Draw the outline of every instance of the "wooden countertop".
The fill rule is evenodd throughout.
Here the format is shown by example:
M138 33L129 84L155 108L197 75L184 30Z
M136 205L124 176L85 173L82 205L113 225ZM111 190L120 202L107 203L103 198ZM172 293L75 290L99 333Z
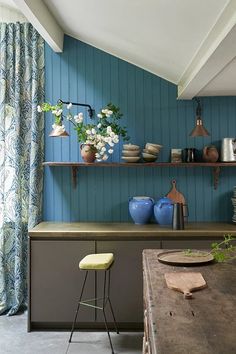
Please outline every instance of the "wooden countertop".
M158 224L136 225L132 223L112 223L74 222L70 223L54 222L42 222L29 231L29 237L33 239L52 239L56 238L92 240L116 240L121 239L131 240L146 239L159 240L163 239L174 240L191 238L192 239L207 239L211 238L214 239L223 237L223 235L229 233L236 236L236 225L228 223L214 223L208 222L190 223L186 223L185 230L174 230L170 227L162 227Z
M234 354L236 351L236 309L235 305L236 289L236 281L235 277L236 265L236 260L225 263L215 263L203 266L187 267L179 267L162 264L157 260L157 255L164 250L144 250L143 255L145 301L148 317L148 322L150 331L149 337L153 354L178 354L183 353L200 354ZM168 289L163 275L168 272L180 272L201 272L207 283L207 288L198 291L193 294L193 299L189 300L183 298L183 294L173 290Z

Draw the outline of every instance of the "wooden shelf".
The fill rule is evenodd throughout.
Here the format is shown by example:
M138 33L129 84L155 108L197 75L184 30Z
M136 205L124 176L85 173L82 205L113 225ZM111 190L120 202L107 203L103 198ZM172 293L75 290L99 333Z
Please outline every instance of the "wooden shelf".
M236 162L218 162L214 163L202 162L187 163L183 162L181 163L159 162L154 162L150 163L146 162L130 163L122 163L96 162L92 163L74 162L43 162L44 167L45 166L56 166L79 167L236 167Z
M219 182L220 168L223 167L236 167L236 162L221 162L211 163L207 162L181 163L159 162L154 162L150 163L146 162L134 163L120 163L98 162L91 163L75 162L43 162L43 166L56 167L72 167L72 178L74 187L76 187L77 173L78 168L83 167L126 167L130 168L135 167L158 167L162 168L167 167L177 167L175 168L184 167L188 168L193 167L208 167L213 168L213 177L214 189L218 189L217 188Z

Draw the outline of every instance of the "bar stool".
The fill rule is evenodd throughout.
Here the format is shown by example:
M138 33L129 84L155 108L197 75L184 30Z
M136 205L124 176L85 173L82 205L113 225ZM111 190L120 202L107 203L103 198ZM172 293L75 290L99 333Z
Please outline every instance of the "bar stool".
M101 254L91 254L86 256L80 261L79 266L80 270L86 270L85 275L77 307L70 335L69 342L71 342L75 327L80 306L82 305L102 310L106 329L108 336L111 348L112 354L114 354L113 346L112 343L108 327L107 320L105 312L105 308L107 304L109 304L114 323L115 328L118 335L119 333L113 309L110 298L110 271L112 266L114 262L114 255L111 253L103 253ZM84 290L88 274L90 270L97 271L104 271L103 297L100 298L88 299L82 301L83 292ZM100 300L102 301L102 306L95 306L89 302ZM107 272L108 274L108 285L107 282Z

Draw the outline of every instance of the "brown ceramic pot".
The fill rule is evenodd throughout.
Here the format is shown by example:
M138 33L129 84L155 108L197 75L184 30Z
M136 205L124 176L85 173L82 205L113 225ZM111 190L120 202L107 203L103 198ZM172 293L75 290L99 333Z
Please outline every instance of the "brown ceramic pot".
M203 160L207 162L216 162L218 160L219 156L219 154L216 147L212 145L213 146L205 146L203 150Z
M81 144L80 148L81 152L81 156L85 163L91 163L95 161L96 160L96 156L95 155L97 151L95 147L91 145L87 144Z

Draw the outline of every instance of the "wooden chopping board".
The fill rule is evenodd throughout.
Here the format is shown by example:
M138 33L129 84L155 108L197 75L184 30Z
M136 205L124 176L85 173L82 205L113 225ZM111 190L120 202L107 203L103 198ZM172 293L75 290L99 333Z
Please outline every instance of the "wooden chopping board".
M191 292L205 288L207 285L205 280L200 272L176 272L172 273L166 273L164 274L165 278L168 288L181 292L184 294L184 298L189 299L193 298L192 297L192 293Z
M174 178L171 183L172 183L172 188L168 194L165 196L167 197L174 201L175 203L179 203L186 204L184 195L177 190L176 185L176 181Z

